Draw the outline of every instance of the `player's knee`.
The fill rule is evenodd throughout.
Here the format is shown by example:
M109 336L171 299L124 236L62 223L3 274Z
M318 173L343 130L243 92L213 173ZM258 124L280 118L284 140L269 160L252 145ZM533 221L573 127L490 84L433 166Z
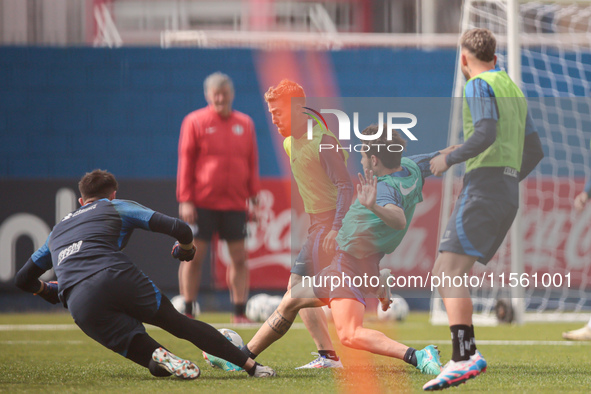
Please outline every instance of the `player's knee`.
M182 264L186 264L193 270L200 270L202 266L203 262L203 259L196 256L192 259L193 260L183 262ZM183 269L182 268L180 265L179 270Z
M292 289L295 286L301 283L302 281L302 276L297 274L293 274L293 272L290 276L290 279L288 283L288 287L287 289L288 291Z
M247 257L246 252L242 253L236 253L231 256L232 260L232 263L235 269L242 269L246 268L247 261Z
M350 348L357 349L359 348L357 339L356 339L354 335L352 335L348 333L338 337L343 345Z
M296 315L300 308L299 299L291 296L288 292L284 297L280 305L277 309L285 312L296 313Z
M347 327L337 328L337 334L341 343L345 346L348 347L357 349L359 346L359 342L356 336L356 330Z

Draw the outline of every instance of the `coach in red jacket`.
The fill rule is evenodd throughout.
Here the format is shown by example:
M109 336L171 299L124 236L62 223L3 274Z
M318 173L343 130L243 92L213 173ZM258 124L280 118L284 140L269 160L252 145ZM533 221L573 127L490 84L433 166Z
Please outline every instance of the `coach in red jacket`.
M232 109L234 90L232 81L227 75L217 72L204 79L204 91L208 106L188 114L182 123L179 144L179 158L177 180L177 199L179 203L179 217L193 226L194 242L197 252L191 262L182 262L179 269L179 282L180 292L185 301L185 313L190 316L194 314L192 305L197 298L201 276L201 267L213 235L218 232L219 238L227 241L232 263L228 270L227 280L234 309L234 323L248 322L245 316L245 306L248 295L249 274L245 246L248 198L256 205L256 196L259 191L258 158L255 128L252 119L247 115Z

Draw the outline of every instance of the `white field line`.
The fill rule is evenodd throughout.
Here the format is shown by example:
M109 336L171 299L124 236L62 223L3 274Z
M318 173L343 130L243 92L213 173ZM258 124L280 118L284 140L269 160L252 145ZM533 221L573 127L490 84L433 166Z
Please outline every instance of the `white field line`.
M43 341L27 340L6 340L4 341L0 341L0 345L57 345L55 344L64 345L79 345L84 343L84 341L75 340L65 341L51 341L47 340Z
M480 340L476 339L476 345L478 346L482 345L503 346L568 346L591 345L591 342L555 341L521 340ZM444 340L404 340L403 343L428 344L434 344L443 342L450 343L449 339Z
M0 331L60 331L79 330L78 326L74 324L4 324L0 326Z
M477 340L477 345L504 346L570 346L591 345L591 341L585 342L557 341L529 340ZM0 325L0 331L63 331L80 330L75 324L31 324L9 325ZM242 324L237 325L228 323L215 323L211 325L217 328L244 329L258 329L263 323L255 323L246 325ZM81 341L0 341L0 344L35 343L67 343L76 344L83 343ZM422 344L443 343L448 343L450 339L440 339L422 340L404 339L404 343ZM291 329L300 330L305 329L304 323L294 323ZM160 330L158 327L147 325L149 329Z
M5 331L64 331L79 330L78 326L74 324L0 324L0 332ZM264 323L241 324L219 323L210 324L216 328L243 329L250 329L254 330L259 328ZM294 323L291 329L297 329L295 330L305 329L304 323ZM160 330L160 328L158 327L146 324L149 329Z

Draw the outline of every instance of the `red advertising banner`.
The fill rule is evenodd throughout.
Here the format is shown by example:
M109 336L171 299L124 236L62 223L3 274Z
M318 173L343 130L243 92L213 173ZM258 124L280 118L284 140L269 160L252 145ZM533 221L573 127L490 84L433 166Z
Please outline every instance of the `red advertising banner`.
M532 179L526 182L525 206L522 212L522 224L525 270L529 274L536 273L571 272L571 287L587 287L591 279L591 208L578 215L571 206L576 191L583 190L583 180L578 180L575 185L569 179L546 178L542 180ZM305 233L292 238L292 222L304 223L308 216L300 210L291 206L290 180L262 179L261 216L258 225L251 223L247 247L249 258L251 289L286 289L292 259L299 253L299 245L292 245L292 239L305 239ZM403 241L393 254L385 256L381 263L381 268L390 268L395 276L419 275L424 277L432 269L437 253L441 200L441 179L429 178L424 187L424 201L417 205L412 223ZM215 283L217 288L226 288L226 267L231 263L224 243L219 242L215 267ZM485 268L510 272L509 249L504 247L499 252L500 258L496 258ZM306 229L305 223L299 227ZM506 267L498 267L502 262ZM299 202L294 199L294 206Z
M261 191L259 197L258 223L248 223L248 237L246 241L246 247L248 254L248 263L250 270L250 289L286 289L291 267L291 225L292 217L291 196L290 192L291 188L290 179L268 179L261 179ZM218 242L215 259L215 288L227 288L226 281L226 267L230 265L231 261L225 242Z
M292 259L296 257L299 250L299 245L294 245L294 251L290 250L292 245L291 223L296 219L298 223L307 221L307 214L291 204L290 180L261 179L262 189L260 199L259 224L249 223L249 236L246 247L249 255L250 279L251 289L274 289L281 290L286 288ZM429 179L424 188L424 202L418 205L415 211L413 222L403 242L395 252L382 260L382 265L401 275L413 273L424 273L431 269L435 256L440 207L441 183L439 179ZM215 261L215 288L226 288L226 267L231 263L225 242L218 242ZM305 233L295 239L305 239ZM305 230L306 226L302 225L297 227Z

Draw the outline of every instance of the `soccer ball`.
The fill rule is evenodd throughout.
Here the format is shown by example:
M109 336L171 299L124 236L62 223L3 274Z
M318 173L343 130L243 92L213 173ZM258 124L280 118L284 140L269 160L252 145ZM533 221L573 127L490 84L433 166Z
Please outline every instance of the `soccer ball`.
M262 293L254 296L249 299L246 306L246 317L250 320L254 322L262 322L266 321L277 308L283 298L279 296L271 296L267 294Z
M262 321L261 318L261 310L266 303L270 295L262 293L254 296L249 299L246 305L246 317L250 320L254 322L258 322Z
M394 321L392 320L403 321L408 315L409 311L409 307L407 303L404 298L398 295L393 294L391 298L392 302L389 309L386 312L382 311L380 303L378 304L377 311L377 316L379 320L384 321Z
M181 295L177 295L170 300L172 304L178 312L184 314L185 312L185 304L184 297ZM193 304L193 316L197 317L198 316L200 315L200 306L199 304L196 300Z
M231 342L237 347L240 348L244 347L244 343L243 340L240 335L236 332L230 329L224 328L222 328L218 330L218 331Z

